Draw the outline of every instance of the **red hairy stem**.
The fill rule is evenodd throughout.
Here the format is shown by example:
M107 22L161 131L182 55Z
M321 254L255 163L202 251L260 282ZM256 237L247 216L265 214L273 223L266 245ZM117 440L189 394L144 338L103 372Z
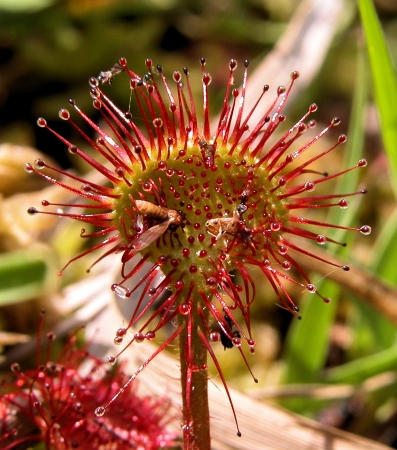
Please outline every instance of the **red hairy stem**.
M184 450L210 450L211 446L210 431L210 421L208 399L207 349L199 336L200 330L198 326L199 320L198 314L196 308L189 308L190 310L187 316L179 315L180 326L185 325L179 337L181 373L182 398L183 402L183 423L182 430L184 438ZM194 298L193 303L199 302L201 298Z

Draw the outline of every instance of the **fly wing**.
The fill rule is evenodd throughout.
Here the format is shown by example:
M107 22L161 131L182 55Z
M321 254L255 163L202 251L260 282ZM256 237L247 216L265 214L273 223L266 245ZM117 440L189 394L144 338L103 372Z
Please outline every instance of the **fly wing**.
M154 242L160 237L164 234L171 222L170 220L166 220L166 221L159 224L151 227L138 236L131 246L133 250L139 251L147 247Z

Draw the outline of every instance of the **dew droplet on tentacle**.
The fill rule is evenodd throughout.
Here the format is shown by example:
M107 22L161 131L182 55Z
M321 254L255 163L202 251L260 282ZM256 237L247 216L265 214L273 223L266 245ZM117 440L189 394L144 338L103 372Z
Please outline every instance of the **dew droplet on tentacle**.
M45 162L41 159L39 158L34 161L34 167L39 170L41 170L45 168L46 166Z
M113 356L109 356L106 358L106 362L110 365L115 365L117 361L117 358Z
M365 225L363 226L358 230L362 233L362 234L367 235L371 234L371 230L372 231L370 226Z
M145 335L143 333L139 332L137 333L135 333L134 338L135 342L140 343L144 341L145 337Z
M220 333L218 332L211 332L209 336L210 340L213 342L219 342L220 340Z
M116 332L116 336L121 337L125 336L127 332L127 329L123 327L124 328L119 328Z
M212 79L211 75L209 73L205 73L203 76L203 83L206 87L207 86L211 83Z
M237 337L234 337L232 340L233 345L237 347L240 347L242 343L242 342L241 338Z
M231 59L229 63L229 67L231 71L233 71L237 68L237 64L238 65L236 60L235 59Z
M123 338L118 336L117 335L114 339L114 344L117 345L121 345L123 342Z
M129 291L128 289L122 286L115 284L114 283L111 287L112 291L120 298L122 299L126 299L128 295Z
M38 126L43 128L47 126L47 123L45 119L41 117L37 119L37 124Z
M101 417L105 414L105 410L106 411L104 407L99 407L95 409L95 414L97 417Z
M90 77L89 79L89 83L90 87L93 87L94 88L99 86L99 81L94 77Z
M14 373L19 373L20 371L20 365L17 363L13 363L11 366L11 371Z
M191 310L191 304L189 303L184 303L179 306L179 310L180 314L185 315L185 316L189 314L190 314Z
M281 227L281 224L278 222L272 222L270 225L270 227L271 231L275 232L280 231Z
M306 287L307 291L312 294L316 293L317 289L315 285L311 284L307 284Z
M315 183L311 182L308 182L304 184L305 188L308 192L313 192L315 189Z
M29 173L33 173L34 171L33 167L30 163L26 163L24 167L26 172Z
M155 339L155 332L153 331L148 331L145 336L147 338L145 339L151 340Z

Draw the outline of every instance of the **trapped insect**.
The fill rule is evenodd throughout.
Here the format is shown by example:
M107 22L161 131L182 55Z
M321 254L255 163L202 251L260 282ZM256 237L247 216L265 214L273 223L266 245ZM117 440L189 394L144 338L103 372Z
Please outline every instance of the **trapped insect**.
M204 140L199 138L198 143L203 157L204 163L206 168L210 168L214 167L214 160L216 148L215 145L209 144Z
M223 235L227 233L235 237L239 236L245 243L251 241L252 231L245 225L245 221L241 218L248 208L246 204L249 195L244 191L241 198L240 204L236 208L232 217L222 218L216 218L208 220L205 225L206 227L206 231L218 240Z
M206 231L213 236L218 240L220 237L226 233L231 235L236 236L239 229L240 218L240 214L235 210L232 217L224 218L216 218L208 220L205 225L206 227Z
M152 220L161 221L161 223L151 226L141 234L134 241L131 248L137 251L144 249L164 234L167 229L175 230L179 226L183 225L184 219L183 215L179 211L156 205L150 202L141 200L136 200L135 205L138 212L147 218Z
M114 76L118 74L124 70L119 64L115 64L110 70L106 71L101 71L97 78L100 83L102 84L106 84L111 85L113 82Z
M248 208L246 204L246 203L248 200L248 194L245 190L242 195L240 203L237 207L236 210L239 215L241 221L242 218L242 215L246 212Z
M150 72L149 72L143 76L138 82L137 84L138 86L142 86L143 84L148 82L149 81L153 78L153 74Z
M224 347L225 351L228 348L233 348L234 344L232 339L236 338L241 339L241 335L239 331L238 330L232 331L234 324L231 318L226 314L225 313L224 318L231 331L231 335L229 336L222 327L220 330L220 336L221 342ZM228 333L230 332L227 329Z

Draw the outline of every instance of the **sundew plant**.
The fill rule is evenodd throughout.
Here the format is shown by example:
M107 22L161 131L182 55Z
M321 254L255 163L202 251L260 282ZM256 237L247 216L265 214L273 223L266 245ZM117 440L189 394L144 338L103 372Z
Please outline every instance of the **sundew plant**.
M62 450L83 448L108 450L115 449L125 450L133 448L152 450L173 447L175 434L167 430L167 426L172 418L170 411L170 401L165 398L142 397L137 395L137 384L130 383L121 401L113 403L107 417L97 417L93 413L98 401L109 401L125 384L129 377L123 372L123 362L115 368L109 368L107 364L90 354L85 346L77 345L77 334L73 333L57 358L51 358L50 354L56 337L53 331L47 333L45 355L41 355L41 344L44 311L42 311L37 340L36 367L24 371L17 362L12 364L10 373L3 378L0 384L1 395L0 402L0 445L3 450L30 448L37 445L41 448ZM82 373L82 365L85 365L85 373Z
M129 384L157 354L171 344L179 342L182 394L182 431L185 449L210 449L207 358L208 354L215 364L233 408L226 381L213 349L215 342L220 341L225 348L236 347L250 370L245 354L255 352L256 340L251 328L250 309L256 297L258 278L252 275L253 268L261 273L261 287L265 285L273 290L282 308L299 318L299 308L289 292L289 284L297 285L327 304L330 299L323 297L298 261L301 254L326 262L300 245L304 239L320 246L325 244L346 245L331 238L333 229L343 229L368 235L372 229L366 225L351 228L306 217L307 210L330 208L348 208L350 196L365 194L367 191L316 193L317 186L332 186L332 180L367 166L363 158L351 167L332 174L316 168L327 165L327 154L340 150L347 138L342 134L327 148L318 150L317 143L340 123L339 117L330 118L328 126L314 133L316 105L312 104L302 112L301 119L291 126L284 115L284 109L291 91L299 80L299 73L294 71L286 85L272 88L265 84L253 106L245 102L249 76L249 61L244 61L239 68L236 60L230 60L225 83L225 94L217 125L213 127L211 117L211 77L204 58L200 61L202 69L202 97L194 98L188 68L168 74L164 68L147 59L144 66L133 69L123 57L114 67L89 80L91 98L107 127L99 127L81 110L75 100L69 100L70 107L59 111L60 118L70 123L99 155L98 160L52 129L43 117L38 119L38 125L57 136L75 157L81 158L108 181L103 185L51 166L41 159L26 165L26 169L71 192L79 201L56 205L43 199L41 209L30 207L29 214L48 214L80 221L90 227L81 231L81 238L100 238L99 242L71 261L100 249L98 261L111 254L120 254L121 276L111 288L123 301L134 303L134 312L125 327L115 330L117 344L135 345L145 340L153 340L158 332L169 324L169 336L107 404L97 404L96 416L105 416L112 404L125 394ZM140 117L136 118L113 103L108 93L114 76L128 78L132 99L138 105ZM93 129L93 139L73 119L77 114ZM332 269L348 271L350 266L329 263ZM259 111L261 118L253 123L250 116ZM108 362L114 365L119 355L108 356ZM241 435L236 414L237 434Z

